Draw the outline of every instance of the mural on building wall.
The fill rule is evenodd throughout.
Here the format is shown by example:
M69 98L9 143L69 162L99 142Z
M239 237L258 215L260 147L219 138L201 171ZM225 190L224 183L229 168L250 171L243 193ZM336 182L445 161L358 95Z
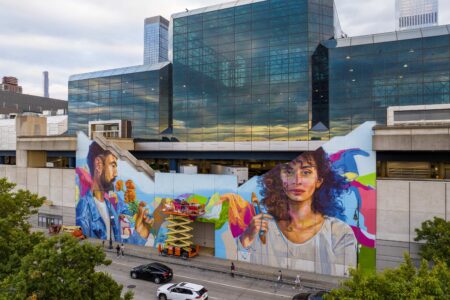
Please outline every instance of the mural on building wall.
M289 163L279 165L262 176L253 178L239 187L236 177L228 175L155 173L154 180L134 168L129 162L118 159L112 152L103 150L96 142L91 141L81 132L78 137L76 178L77 192L76 223L82 227L85 234L92 237L155 247L166 242L169 222L167 212L171 210L192 210L201 207L202 213L191 214L196 221L213 223L215 230L214 241L205 246L213 247L217 257L241 260L271 266L336 275L346 275L348 267L354 267L358 264L364 269L375 269L375 231L376 227L375 156L371 149L373 122L367 122L346 136L332 139L316 151L305 152Z

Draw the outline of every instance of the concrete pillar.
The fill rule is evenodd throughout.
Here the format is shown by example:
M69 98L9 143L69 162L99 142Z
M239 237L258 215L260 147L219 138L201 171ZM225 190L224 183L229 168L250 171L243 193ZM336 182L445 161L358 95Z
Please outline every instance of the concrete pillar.
M379 174L381 178L383 178L387 177L387 162L385 161L381 161L380 163L379 170L380 174Z
M25 150L21 150L17 149L16 152L16 166L19 167L28 167L28 160L27 151Z

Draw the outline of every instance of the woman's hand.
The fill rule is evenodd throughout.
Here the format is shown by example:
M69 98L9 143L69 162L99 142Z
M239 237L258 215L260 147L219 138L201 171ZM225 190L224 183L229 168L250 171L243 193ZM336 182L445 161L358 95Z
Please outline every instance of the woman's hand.
M145 209L145 204L146 203L141 201L139 204L137 216L136 215L135 229L142 238L147 239L150 233L150 230L154 222L154 219L148 217L148 209Z
M265 234L268 230L268 219L273 219L273 217L267 214L259 214L255 216L254 216L248 226L244 232L239 238L241 243L244 248L248 248L255 240L259 233L262 232L261 241L263 236L265 241Z

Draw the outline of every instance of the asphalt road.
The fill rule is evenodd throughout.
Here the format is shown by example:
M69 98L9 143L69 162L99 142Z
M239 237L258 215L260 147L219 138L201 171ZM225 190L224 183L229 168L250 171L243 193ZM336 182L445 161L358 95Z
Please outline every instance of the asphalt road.
M209 299L216 300L229 300L238 299L242 300L249 299L291 299L299 291L293 289L291 285L282 285L275 290L275 284L271 282L237 276L233 278L228 274L211 271L203 270L194 267L189 267L177 265L165 264L174 270L174 274L173 283L183 282L183 281L195 283L205 286L208 291ZM107 253L107 256L114 262L109 266L98 268L98 271L103 271L109 273L116 281L124 286L124 293L129 287L134 293L134 299L138 300L143 299L156 299L156 291L159 286L152 282L131 278L129 272L132 267L142 264L151 262L150 260L133 257L123 257L117 258L115 254Z

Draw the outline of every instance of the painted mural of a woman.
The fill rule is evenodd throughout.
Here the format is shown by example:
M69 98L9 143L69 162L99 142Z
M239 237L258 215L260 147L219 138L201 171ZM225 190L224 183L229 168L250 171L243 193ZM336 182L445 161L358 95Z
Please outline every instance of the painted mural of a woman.
M356 266L356 253L357 242L351 227L341 220L345 219L343 205L338 199L345 189L346 182L344 178L336 173L331 166L327 156L323 149L319 147L317 151L304 153L289 163L277 166L261 178L260 182L262 189L262 203L265 207L268 214L258 214L253 217L247 228L239 237L239 242L242 252L247 260L255 263L333 275L343 275L347 268Z

